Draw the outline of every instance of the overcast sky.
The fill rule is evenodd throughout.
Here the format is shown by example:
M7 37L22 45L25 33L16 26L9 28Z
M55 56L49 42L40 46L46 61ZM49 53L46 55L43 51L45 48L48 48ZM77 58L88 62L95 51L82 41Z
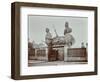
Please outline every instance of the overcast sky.
M65 16L67 17L63 17L59 16L61 17L55 16L42 16L36 15L38 16L34 15L29 15L28 18L28 30L29 28L28 32L29 30L28 34L30 35L28 35L31 42L34 40L36 44L37 43L42 43L40 42L45 41L45 36L46 34L45 29L48 28L50 29L50 33L51 31L53 38L55 35L55 33L53 28L54 26L59 36L64 36L64 32L65 24L66 20L69 24L69 27L72 28L72 33L71 33L75 39L76 42L75 43L73 46L74 47L80 47L82 42L85 42L86 43L88 39L87 33L88 31L88 18L78 17L69 17Z

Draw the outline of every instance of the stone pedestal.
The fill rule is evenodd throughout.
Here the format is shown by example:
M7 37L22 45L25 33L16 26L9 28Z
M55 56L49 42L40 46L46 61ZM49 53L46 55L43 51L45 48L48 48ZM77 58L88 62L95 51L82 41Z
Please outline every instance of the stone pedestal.
M67 61L67 51L68 47L66 46L64 46L64 61Z
M46 61L48 61L48 48L44 49L46 50Z

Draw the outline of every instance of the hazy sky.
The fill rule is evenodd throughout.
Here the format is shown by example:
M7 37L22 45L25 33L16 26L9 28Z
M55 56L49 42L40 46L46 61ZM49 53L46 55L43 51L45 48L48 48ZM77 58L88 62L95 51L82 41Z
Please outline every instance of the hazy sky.
M73 46L74 47L80 47L82 42L85 42L85 44L88 40L87 31L88 33L88 18L78 17L69 17L65 16L67 17L63 17L59 16L61 17L55 16L45 16L33 15L29 15L28 17L28 21L29 37L30 41L33 41L34 39L35 43L42 43L40 42L45 41L45 34L46 36L45 28L49 28L51 33L52 33L53 38L55 35L55 33L53 27L55 27L57 32L59 36L64 36L64 32L65 24L66 20L69 24L69 27L72 28L72 33L71 33L75 39L76 42L75 43Z

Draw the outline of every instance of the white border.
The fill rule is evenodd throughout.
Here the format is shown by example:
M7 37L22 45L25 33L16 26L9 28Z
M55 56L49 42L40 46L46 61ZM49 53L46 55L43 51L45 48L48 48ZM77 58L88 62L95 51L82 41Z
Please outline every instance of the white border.
M42 8L37 8L25 7L21 7L20 12L21 12L20 14L21 16L20 21L21 19L20 24L21 24L20 33L21 33L20 42L21 42L20 49L21 53L20 51L20 75L34 75L47 74L62 73L66 73L81 72L85 72L94 71L94 11L77 10L67 9L58 9ZM28 27L27 29L28 23L28 19L27 15L30 15L28 14L37 15L48 15L63 16L67 16L82 17L88 17L88 64L78 65L66 65L62 66L64 65L58 66L45 66L41 67L43 66L28 67L28 44L27 46L28 40Z

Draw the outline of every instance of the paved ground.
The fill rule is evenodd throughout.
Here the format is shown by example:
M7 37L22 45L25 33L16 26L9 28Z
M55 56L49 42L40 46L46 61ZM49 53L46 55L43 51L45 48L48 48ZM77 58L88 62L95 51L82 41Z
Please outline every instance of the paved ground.
M71 62L59 61L54 61L50 62L44 61L32 60L30 60L28 65L31 66L48 66L53 65L51 66L58 65L66 65L79 64L86 64L88 62Z

